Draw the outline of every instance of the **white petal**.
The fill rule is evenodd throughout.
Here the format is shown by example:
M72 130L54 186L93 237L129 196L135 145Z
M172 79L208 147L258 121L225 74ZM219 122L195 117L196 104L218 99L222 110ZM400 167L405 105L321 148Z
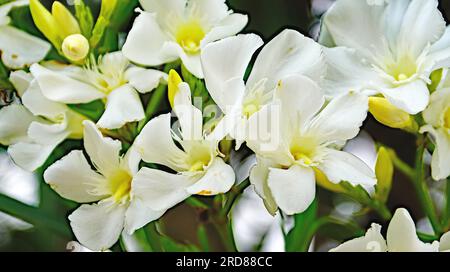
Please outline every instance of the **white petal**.
M38 83L36 80L33 80L29 87L23 95L22 100L24 106L31 111L34 115L38 116L42 116L51 119L56 119L65 113L68 109L64 104L52 101L47 98L43 95Z
M411 82L411 83L399 86L400 87L389 89L382 89L381 91L384 96L395 106L413 115L419 113L425 109L429 102L429 91L425 82L419 79Z
M47 159L59 143L60 142L56 142L50 145L44 145L37 143L19 142L19 143L9 146L8 153L16 164L22 168L28 171L32 172L43 165Z
M205 77L204 76L201 63L201 57L200 53L194 54L188 54L178 45L172 48L167 46L167 50L171 50L178 51L178 54L183 64L189 72L199 79L203 79Z
M1 57L4 64L9 67L15 69L20 69L43 60L51 48L51 45L47 42L31 35L25 32L10 26L0 26L0 49L2 53Z
M220 158L215 158L211 165L206 169L203 177L197 181L191 186L185 189L190 194L214 195L228 192L231 188L235 182L235 174L233 169Z
M105 98L105 94L88 84L71 78L67 76L62 72L53 71L43 67L38 64L33 64L30 69L31 72L38 82L44 96L53 101L71 104L88 103L101 98Z
M438 251L438 243L428 244L423 242L417 237L415 225L413 220L407 210L403 208L396 209L396 211L389 225L387 232L387 240L388 250L391 252L434 252Z
M244 79L243 78L248 65L254 53L263 43L262 39L258 36L254 34L245 34L227 38L210 44L203 48L201 59L207 88L211 96L219 107L224 110L228 106L224 102L224 98L227 94L228 90L224 88L224 83L231 79L236 78ZM233 59L229 57L233 55Z
M326 66L320 45L313 40L304 36L298 32L294 30L287 29L278 34L274 39L264 46L257 58L247 83L248 86L253 86L263 79L267 78L266 88L271 89L275 88L279 80L290 75L304 75L309 77L318 83L325 74Z
M345 141L356 137L364 120L366 119L368 107L368 99L365 95L352 92L341 95L332 100L312 121L309 130L304 133L313 135L319 138L321 142Z
M296 128L291 126L287 118L283 118L280 110L281 106L279 103L277 104L263 106L261 110L254 114L249 118L247 123L248 133L246 136L247 146L258 155L267 159L270 159L279 164L284 165L290 165L293 160L290 151L290 142Z
M450 251L450 232L448 232L441 236L439 247L439 251Z
M366 1L340 0L333 5L324 16L323 23L337 46L343 46L356 49L367 58L371 58L376 53L381 53L382 55L387 48L382 27L382 18L384 10L384 6L369 5Z
M281 210L287 214L291 215L304 212L310 205L314 201L316 188L314 171L310 168L295 165L286 170L282 169L272 168L269 170L268 185L276 202Z
M80 203L85 203L97 201L103 198L105 196L97 195L93 191L100 185L106 182L105 178L92 170L89 164L84 156L82 151L74 150L66 156L49 167L47 169L44 174L44 181L51 186L51 188L63 197Z
M367 230L365 236L356 238L343 243L337 247L330 250L330 252L387 252L387 247L386 242L381 233L381 226L377 224L373 223L370 229Z
M98 129L94 123L90 121L84 121L84 147L92 162L98 171L102 174L106 176L111 173L115 173L115 171L119 168L120 164L120 159L121 142L107 137L103 137L102 133Z
M432 176L434 180L439 180L447 178L450 174L450 134L444 130L446 128L436 129L430 126L426 126L421 128L420 133L429 132L432 136L435 142L435 149L432 156L431 167L432 172Z
M143 160L147 162L161 164L179 172L189 169L186 162L186 154L176 146L172 137L170 117L170 114L165 114L154 118L148 122L148 123L143 129L135 141L135 145L139 153L141 153Z
M97 123L99 127L109 129L116 129L120 128L126 124L132 122L139 121L145 118L145 113L139 96L135 89L133 89L130 85L126 84L113 91L108 95L107 100L105 107L105 111L100 119Z
M132 67L126 71L126 75L125 76L128 80L130 85L134 87L138 91L141 93L146 93L150 92L155 89L159 85L167 82L167 74L157 70L148 69L144 69L139 67Z
M187 1L187 8L186 12L190 12L196 14L200 14L203 16L203 20L211 24L215 24L219 22L230 14L230 12L224 0L196 0L194 1ZM230 36L236 34L239 30L237 32L230 35Z
M288 114L288 119L293 127L300 128L299 125L303 126L303 125L308 123L320 110L324 104L325 98L319 86L313 81L305 76L297 75L292 75L280 80L279 79L277 91L274 96L280 99L283 112L284 113Z
M208 32L201 42L201 46L202 48L209 43L223 39L234 35L238 33L247 25L248 21L248 16L241 14L230 14L223 19L217 24L215 24L213 28ZM208 0L203 2L209 2Z
M171 208L189 197L191 194L186 191L186 188L192 184L193 182L190 177L178 174L171 174L160 170L147 168L142 168L133 179L131 193L134 200L137 199L141 201L147 208L157 211L164 211Z
M278 207L272 195L272 193L268 185L269 165L262 160L258 158L258 163L252 169L250 173L250 179L249 177L251 183L254 187L256 192L263 200L266 208L271 215L275 215L275 214L278 209Z
M27 132L29 125L33 122L38 120L38 118L34 116L23 106L15 104L11 104L13 105L6 106L0 109L0 143L3 145L10 145L22 141L26 141L28 138Z
M174 13L173 14L178 16L183 15L185 9L187 4L187 0L167 0L163 1L157 0L140 0L139 2L145 10L149 12L153 12L161 15L162 16L170 12Z
M441 127L442 118L441 120L442 115L445 111L446 107L450 104L450 88L443 88L435 91L430 97L430 102L428 106L423 113L423 117L427 123L433 126L437 127Z
M160 218L166 211L156 211L149 208L144 205L143 201L137 198L132 200L126 212L125 219L125 224L124 228L127 234L132 235L136 230L141 228L151 222Z
M318 167L327 177L330 181L334 183L338 183L342 181L346 181L352 184L357 185L359 184L369 186L373 186L377 183L374 171L360 159L353 155L349 153L341 151L330 149L325 149L325 156L322 162Z
M72 229L78 241L85 246L94 251L106 250L112 246L117 242L123 229L126 209L126 205L118 205L109 201L102 201L97 204L89 205L85 204L81 206L70 215L69 218Z
M415 56L419 56L427 45L435 43L444 34L446 25L445 21L441 13L437 8L438 4L438 0L412 0L403 19L403 23L399 35L399 49L407 50Z
M358 92L363 91L371 91L375 93L378 88L384 86L384 84L378 74L367 61L364 62L362 57L356 50L343 47L338 47L329 49L325 48L323 49L326 61L328 65L326 76L324 82L324 91L327 96L334 97L340 94L348 92L353 90Z
M431 45L430 51L431 53L439 51L446 49L450 47L450 26L447 26L444 33L440 39Z
M139 153L134 145L132 145L128 150L123 158L121 162L122 164L121 168L123 169L127 169L132 175L133 176L137 173L139 169L139 165L142 159L140 153Z
M242 129L238 126L242 123L247 121L242 119L247 117L242 117L242 103L246 89L245 83L243 79L239 78L234 78L224 83L223 89L228 91L222 93L220 99L224 105L228 105L225 108L221 109L225 115L215 126L213 131L208 135L207 134L207 139L220 141L228 135L231 135L235 140L239 141L245 139L245 135L240 135L245 133L245 129Z
M201 111L192 104L191 91L188 84L183 82L178 87L178 91L175 95L174 100L174 104L173 108L178 118L180 127L181 127L182 138L184 141L193 140L199 140L203 138L203 116Z
M70 132L67 128L67 122L59 123L52 123L48 124L37 122L33 122L30 126L28 130L28 135L34 142L46 145L52 145L56 142L61 142L67 138L70 134Z
M141 12L141 14L137 17L122 49L124 55L133 62L143 65L150 66L156 66L176 60L178 57L170 56L166 56L163 52L163 44L170 39L167 36L160 28L155 17L157 15L147 12ZM157 1L150 1L155 3ZM145 9L145 4L143 4Z
M15 89L18 93L20 97L22 97L25 91L29 88L30 84L33 79L33 76L29 73L26 72L22 70L17 70L19 71L14 71L10 73L9 81L10 79L10 81L13 85Z
M395 53L404 53L402 52L397 52L397 47L399 38L398 37L403 25L403 20L411 0L398 0L394 1L390 1L386 7L383 23L383 28L391 49Z

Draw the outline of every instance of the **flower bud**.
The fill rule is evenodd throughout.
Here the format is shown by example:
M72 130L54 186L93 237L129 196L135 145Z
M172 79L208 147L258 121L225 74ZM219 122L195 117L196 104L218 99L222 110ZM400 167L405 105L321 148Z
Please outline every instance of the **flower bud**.
M412 119L410 115L406 112L396 107L389 102L386 98L378 97L369 97L369 109L370 113L374 116L377 121L389 127L402 129L412 127Z
M85 59L89 52L90 48L88 40L82 35L80 34L74 34L65 38L62 45L62 50L65 56L70 60L76 62Z
M178 88L179 84L183 82L180 76L174 69L170 70L168 80L168 97L171 107L175 106L174 105L174 102L175 96L178 91Z

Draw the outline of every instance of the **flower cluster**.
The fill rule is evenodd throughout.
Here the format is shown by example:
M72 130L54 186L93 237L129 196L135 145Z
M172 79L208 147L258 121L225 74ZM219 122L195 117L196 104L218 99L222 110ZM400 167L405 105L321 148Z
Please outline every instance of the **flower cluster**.
M317 186L346 195L381 214L384 219L391 218L386 204L392 181L393 161L398 159L390 148L380 147L375 168L344 148L348 142L358 135L369 113L381 124L413 134L419 138L418 167L412 175L418 189L423 187L424 149L432 151L431 176L436 181L449 178L450 169L450 33L435 0L371 1L338 0L323 16L318 42L292 29L285 29L266 44L258 34L238 34L247 26L248 16L231 11L224 0L141 0L131 30L123 35L117 31L120 13L134 8L137 1L102 0L99 16L95 19L89 7L83 0L74 1L75 13L56 0L50 12L39 0L8 1L0 6L0 46L3 64L9 69L8 84L16 92L17 100L0 108L0 141L16 164L31 172L43 167L44 181L62 197L82 204L68 216L74 235L81 244L92 250L107 250L117 242L122 234L129 235L158 219L179 203L193 199L207 206L203 199L223 197L219 214L227 217L238 190L251 183L270 214L296 215L309 212L316 197ZM441 239L441 244L424 244L417 237L413 221L406 210L398 209L390 223L386 242L380 233L381 226L374 223L365 236L342 244L333 251L403 251L408 250L427 251L448 250L448 234ZM14 26L8 14L19 6L29 11L40 38ZM68 140L83 141L79 148L66 150L63 157L53 159L54 150L60 148ZM427 214L439 239L447 223L436 222L434 214ZM250 164L233 161L237 155L251 158Z

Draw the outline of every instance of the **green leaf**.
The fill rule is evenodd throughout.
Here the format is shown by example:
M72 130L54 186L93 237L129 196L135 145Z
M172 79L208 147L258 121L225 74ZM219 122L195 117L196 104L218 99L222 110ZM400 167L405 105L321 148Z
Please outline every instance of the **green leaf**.
M81 30L82 34L88 39L91 37L94 25L94 21L92 13L90 7L85 4L83 0L76 0L75 3L75 15L79 23Z
M105 109L105 107L104 103L100 100L97 100L92 102L84 104L74 104L68 105L71 109L87 117L93 121L96 122L99 120L103 113Z
M355 223L350 221L346 222L330 217L326 217L321 219L319 224L318 233L329 238L340 241L343 241L362 236L365 234L365 230L359 226Z
M63 236L70 237L71 233L68 225L64 224L57 218L50 214L44 212L40 209L36 207L30 206L12 198L2 194L0 194L0 211L4 212L10 215L23 220L38 227L42 227L47 228Z
M302 213L294 215L294 226L292 230L287 234L285 247L287 252L306 252L308 249L315 231L314 228L314 223L317 218L317 214L318 206L317 199L315 199L308 209Z
M96 23L92 32L92 35L89 40L91 48L96 48L102 39L105 32L109 24L109 20L103 17L99 17Z
M202 224L198 227L197 231L197 235L203 252L209 252L210 250L209 240L208 237L205 226Z

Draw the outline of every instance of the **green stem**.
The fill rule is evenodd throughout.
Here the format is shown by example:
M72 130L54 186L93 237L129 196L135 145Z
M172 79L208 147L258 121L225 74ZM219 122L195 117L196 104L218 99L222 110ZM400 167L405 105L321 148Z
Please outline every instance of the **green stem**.
M233 187L228 196L227 200L224 205L223 209L221 211L221 216L228 216L234 204L237 199L250 184L250 183L249 179L246 179L246 180L237 185L238 186Z
M446 203L445 212L442 225L445 226L447 232L450 228L450 178L447 178L446 185Z
M369 206L381 216L383 220L388 221L392 218L392 214L388 208L384 203L377 201L372 202Z
M166 97L167 85L163 84L160 84L153 93L145 111L145 119L141 120L138 124L137 131L140 132L146 124L154 115L158 110L164 98ZM171 63L165 65L163 70L165 73L169 73L169 71L173 69L177 69L180 64L177 60L177 62Z
M425 144L426 139L421 135L418 139L418 146L416 154L415 173L415 177L413 181L419 200L424 211L429 219L435 233L438 236L442 234L442 231L439 220L430 195L426 184L425 177L425 169L423 160L423 156L425 148Z
M414 176L415 170L405 162L400 159L395 153L391 158L396 169L397 169L403 174L410 179L413 180L415 179L415 174Z
M156 223L157 222L152 222L145 226L144 228L145 234L147 238L148 243L153 251L156 252L162 252L163 250L163 248L161 244L160 235L157 230Z
M226 220L226 218L220 217L218 218L213 218L212 222L217 232L218 233L224 247L227 252L235 252L237 251L233 236L231 225L231 221Z
M25 221L35 226L42 226L56 232L61 235L67 237L71 237L71 232L68 226L57 219L43 212L38 208L25 204L17 200L2 194L0 194L0 211L4 212L10 215Z

